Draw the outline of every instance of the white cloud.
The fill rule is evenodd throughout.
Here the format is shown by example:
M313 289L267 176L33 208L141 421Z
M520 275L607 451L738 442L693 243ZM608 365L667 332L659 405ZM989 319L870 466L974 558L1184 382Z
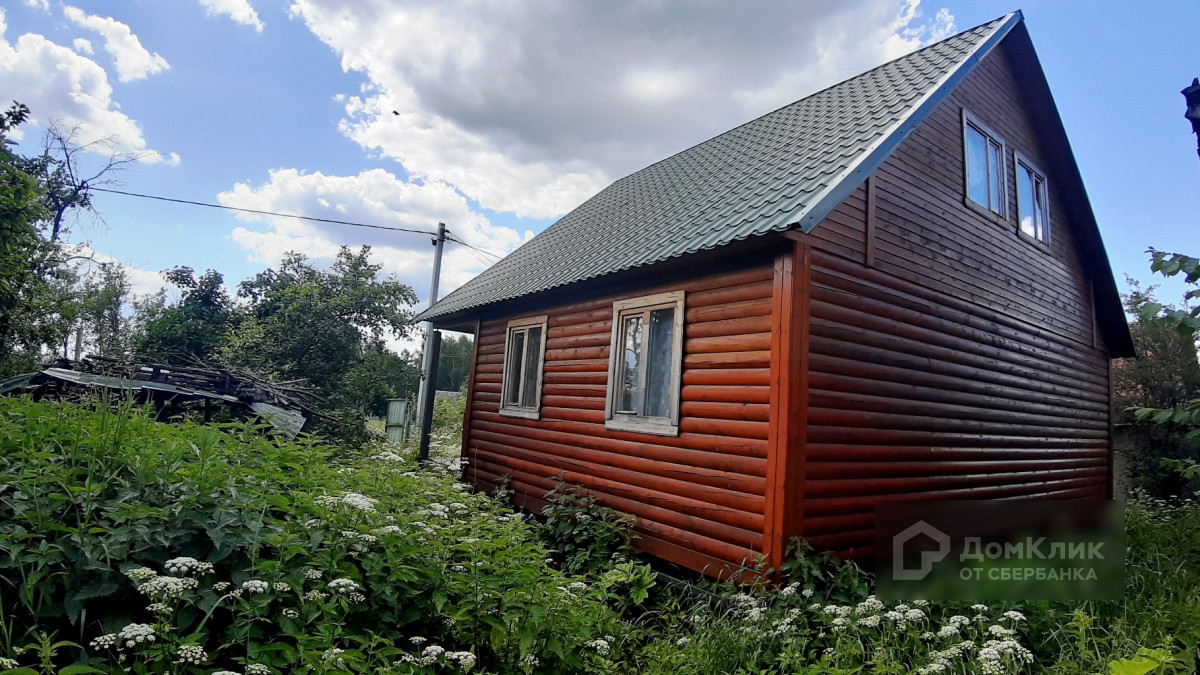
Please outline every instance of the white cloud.
M86 258L87 260L77 261L76 268L82 273L86 272L98 264L114 264L119 266L123 269L130 284L130 294L135 297L153 294L164 288L169 288L160 271L145 270L126 263L110 255L98 252L86 244L75 244L70 246L70 255L74 257Z
M254 8L248 0L199 0L209 15L227 15L237 23L253 27L256 31L261 32L265 25Z
M48 0L25 0L25 4L30 7L43 10L48 12L50 8Z
M75 50L80 53L90 55L94 54L94 49L92 43L88 40L84 38L76 38L72 43Z
M569 210L614 179L823 87L913 50L953 27L953 17L943 10L930 23L922 20L918 0L851 0L837 4L816 0L764 0L749 10L741 4L634 2L591 3L441 2L366 0L294 0L290 10L341 57L343 69L363 72L370 82L358 95L346 96L342 132L365 148L399 161L410 175L447 182L485 208L544 218Z
M217 197L222 205L432 232L444 221L455 236L478 248L505 255L523 241L520 235L510 228L494 226L483 215L471 209L466 199L446 183L437 181L407 182L380 168L349 176L331 176L320 173L304 173L294 169L271 170L267 183L256 187L242 182ZM291 218L239 213L242 220L269 224L267 232L240 226L231 233L232 240L248 250L250 260L274 266L287 251L299 251L314 259L333 259L340 245L371 245L374 260L416 290L425 306L434 250L429 235L310 222ZM456 244L446 244L443 262L441 295L458 287L485 267L476 253Z
M24 34L11 44L5 37L4 13L0 9L0 92L30 107L31 113L31 126L43 126L51 120L58 120L65 128L75 129L77 141L85 145L103 139L111 139L111 146L97 145L94 150L101 152L108 150L126 153L142 153L144 161L178 163L178 156L173 154L166 156L149 149L137 122L118 110L106 71L95 61L33 33Z
M143 47L138 37L133 34L129 26L110 17L106 18L95 15L88 15L78 8L71 6L64 6L63 13L70 21L96 32L105 38L105 50L114 58L119 80L125 82L141 79L170 68L168 62L156 53L152 54Z

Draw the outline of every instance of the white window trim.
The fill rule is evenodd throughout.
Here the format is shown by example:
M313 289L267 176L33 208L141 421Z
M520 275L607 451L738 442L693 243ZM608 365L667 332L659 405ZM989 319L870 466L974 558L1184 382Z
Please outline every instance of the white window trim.
M613 302L613 314L605 414L605 427L610 429L668 436L678 436L681 378L683 355L683 330L685 307L685 293L681 290ZM615 412L617 392L615 386L619 366L621 362L619 344L623 316L638 311L648 311L673 306L675 310L669 397L670 413L668 418L648 417Z
M546 353L548 315L542 315L511 320L507 323L503 354L503 371L500 396L499 415L535 420L540 419L540 413ZM514 330L533 328L541 327L541 341L536 382L535 403L532 407L513 406L506 403L505 396L508 389L509 380L512 375L509 371L509 347ZM522 382L527 359L521 358L521 372L516 375Z
M962 124L963 172L964 199L969 205L981 211L1002 219L1007 219L1008 205L1007 161L1008 153L1008 146L1004 139L966 110L962 109ZM1000 212L993 211L989 205L977 202L970 196L970 163L968 151L968 138L967 134L970 127L981 133L992 142L1000 146L1000 161L1003 165L998 168L1000 175L999 196Z
M1047 245L1051 243L1052 231L1050 217L1050 193L1047 175L1038 165L1029 160L1027 156L1018 151L1014 151L1014 176L1018 190L1016 204L1016 229L1019 234L1032 240ZM1021 215L1019 193L1020 170L1022 166L1041 179L1044 191L1043 200L1044 209L1043 216L1043 231L1044 237L1039 237L1026 233L1021 227Z

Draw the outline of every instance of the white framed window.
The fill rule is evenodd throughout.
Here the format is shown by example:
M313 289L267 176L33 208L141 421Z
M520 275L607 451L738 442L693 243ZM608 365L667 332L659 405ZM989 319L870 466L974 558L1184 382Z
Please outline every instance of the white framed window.
M1039 170L1020 153L1016 153L1017 212L1019 228L1021 232L1048 245L1050 239L1050 225L1047 181L1044 173Z
M512 320L508 323L505 342L500 414L508 416L539 419L543 377L547 323L546 315Z
M684 308L684 291L676 291L614 302L614 308L606 408L606 424L608 428L671 436L678 435Z
M969 201L1001 217L1005 217L1007 200L1006 161L1005 145L998 135L992 132L964 110L963 118L964 149L966 194Z

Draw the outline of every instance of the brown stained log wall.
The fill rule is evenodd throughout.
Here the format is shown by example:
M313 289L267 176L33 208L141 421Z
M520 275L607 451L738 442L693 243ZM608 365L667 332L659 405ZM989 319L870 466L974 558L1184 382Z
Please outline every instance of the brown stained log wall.
M519 505L539 513L558 473L589 488L602 503L637 517L640 549L715 576L756 560L763 551L770 389L771 322L774 269L765 265L555 308L538 308L533 314L549 315L541 418L535 421L499 415L505 326L511 317L483 322L479 328L470 413L466 429L467 478L488 490L504 475ZM680 429L677 438L605 429L604 414L613 300L679 289L686 291Z
M788 537L800 533L816 547L852 555L867 555L873 542L874 507L883 498L1106 497L1109 484L1108 354L1095 330L1090 281L1082 271L1059 183L1042 153L1002 47L989 55L871 176L810 233L781 237L773 263L607 297L591 296L572 306L534 307L522 315L549 315L541 420L499 416L505 324L516 315L483 322L479 327L464 444L468 478L487 490L504 476L519 505L539 512L557 474L586 486L605 504L638 517L641 549L714 576L765 554L774 565ZM668 437L607 430L603 424L613 300L679 289L687 291L680 435ZM1006 142L1009 213L1004 220L965 204L961 115L964 108ZM1017 234L1014 148L1048 173L1052 242L1046 247Z
M1076 253L1070 219L1053 173L1048 174L1052 236L1048 247L1017 235L1014 148L1049 173L1002 48L988 56L871 176L871 206L861 223L872 244L850 255L814 238L821 228L797 240L813 245L809 306L807 423L801 445L804 502L799 528L814 547L855 555L869 554L874 541L874 507L880 498L1105 498L1109 487L1108 355L1095 334L1091 288ZM1009 213L1003 220L964 203L962 118L964 108L1006 142Z

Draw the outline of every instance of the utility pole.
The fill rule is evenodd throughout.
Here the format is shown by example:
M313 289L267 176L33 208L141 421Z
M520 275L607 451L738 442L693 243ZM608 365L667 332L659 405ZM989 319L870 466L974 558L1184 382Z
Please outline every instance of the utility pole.
M426 338L423 356L423 379L419 390L417 412L420 423L419 436L419 461L428 461L433 408L436 386L437 355L440 345L440 334L436 335L431 322L426 322ZM436 248L431 286L429 307L432 307L437 301L443 245L445 240L445 223L438 222L437 238L433 242Z

